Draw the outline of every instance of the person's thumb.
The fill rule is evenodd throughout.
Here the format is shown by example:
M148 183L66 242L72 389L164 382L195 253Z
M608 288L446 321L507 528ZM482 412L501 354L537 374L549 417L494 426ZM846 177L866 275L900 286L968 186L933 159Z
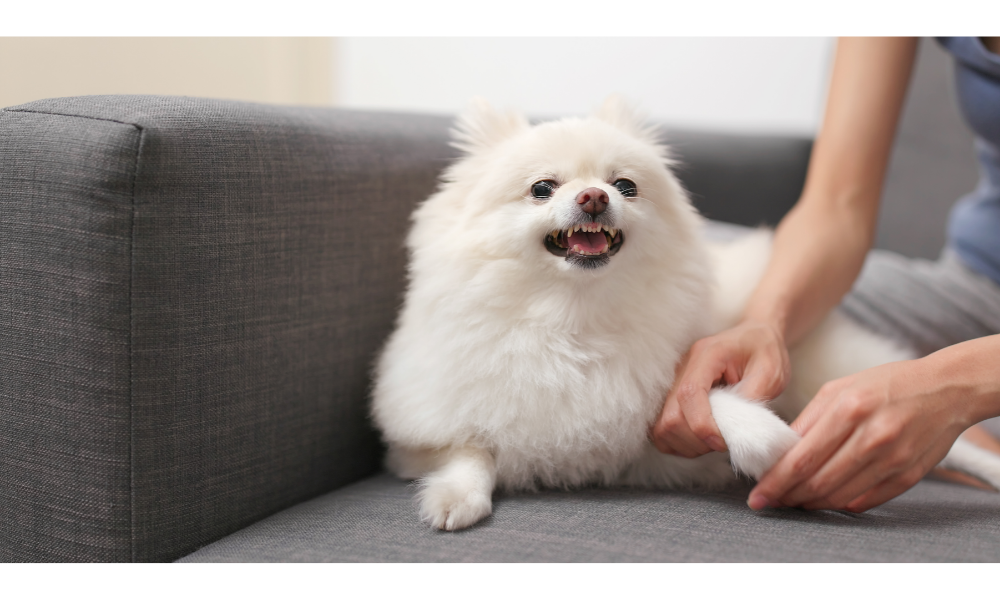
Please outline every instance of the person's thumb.
M787 377L782 366L754 360L748 367L744 376L736 386L737 393L746 398L753 400L765 401L774 399L783 392L787 382Z

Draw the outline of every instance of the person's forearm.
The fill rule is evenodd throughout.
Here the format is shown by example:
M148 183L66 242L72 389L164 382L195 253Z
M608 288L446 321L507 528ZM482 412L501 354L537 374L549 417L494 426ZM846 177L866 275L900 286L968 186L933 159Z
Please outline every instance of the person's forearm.
M743 318L770 323L791 347L809 331L842 299L857 277L874 236L880 193L916 49L916 40L901 38L854 38L839 41L823 124L815 144L802 198L776 229L771 262L747 307Z
M952 405L956 414L966 415L967 427L988 418L1000 416L1000 335L994 335L968 341L947 347L914 362L914 367L919 368L932 392L944 401Z
M849 210L821 210L807 203L801 203L782 222L775 233L771 260L768 268L745 310L745 319L765 322L773 326L783 337L787 346L792 346L817 324L840 300L855 280L871 244L873 225L871 221Z

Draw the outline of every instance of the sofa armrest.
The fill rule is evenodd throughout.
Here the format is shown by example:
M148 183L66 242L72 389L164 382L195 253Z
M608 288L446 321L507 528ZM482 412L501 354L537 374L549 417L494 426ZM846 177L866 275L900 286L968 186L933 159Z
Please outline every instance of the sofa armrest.
M404 237L414 204L429 194L453 152L447 145L448 118L269 106L175 97L106 96L41 101L0 111L0 446L0 560L172 560L274 512L377 471L381 449L367 418L366 398L371 361L392 326L402 296L405 268Z

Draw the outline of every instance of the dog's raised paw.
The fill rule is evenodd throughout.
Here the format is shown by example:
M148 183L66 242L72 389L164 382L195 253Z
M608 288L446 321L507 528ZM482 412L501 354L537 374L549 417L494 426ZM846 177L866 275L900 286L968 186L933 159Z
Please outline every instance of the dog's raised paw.
M491 497L476 489L462 489L457 485L436 484L429 482L420 493L420 519L435 528L450 531L464 529L478 522L492 513Z
M798 434L764 405L741 397L728 388L711 391L710 400L714 418L729 449L732 466L739 473L758 479L778 461L800 438Z

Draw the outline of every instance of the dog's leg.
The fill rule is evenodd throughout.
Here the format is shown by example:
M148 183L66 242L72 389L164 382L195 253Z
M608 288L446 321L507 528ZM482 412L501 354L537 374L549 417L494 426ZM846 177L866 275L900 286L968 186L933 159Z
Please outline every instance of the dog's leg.
M692 459L660 453L650 442L639 457L626 468L614 481L609 483L625 486L658 489L684 489L711 490L720 489L734 480L727 454L714 452Z
M758 479L801 438L786 423L763 404L742 398L731 388L712 390L709 396L713 416L729 449L731 464L736 471Z
M387 453L385 463L387 469L402 479L409 480L419 479L441 467L444 463L448 455L448 449L413 448L390 444Z
M488 451L469 446L449 450L442 466L419 481L421 489L418 495L421 519L436 528L451 531L466 528L491 514L492 508L491 498L496 477L494 456Z

